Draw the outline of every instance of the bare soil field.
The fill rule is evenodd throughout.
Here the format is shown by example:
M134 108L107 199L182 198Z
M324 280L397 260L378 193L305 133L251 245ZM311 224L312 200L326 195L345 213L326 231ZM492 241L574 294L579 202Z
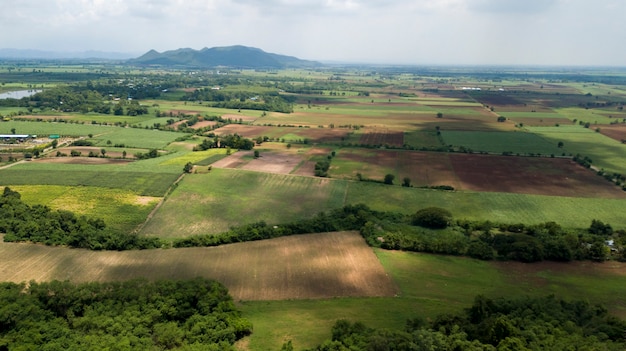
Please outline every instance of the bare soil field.
M367 178L382 180L387 173L395 174L395 184L401 183L404 177L409 177L413 186L426 186L449 185L461 190L575 197L626 198L626 193L616 186L589 170L568 159L560 158L524 157L452 153L417 152L386 150L354 150L344 149L337 154L337 160L331 166L331 176L341 178L354 178L358 172Z
M621 142L626 139L626 125L620 124L618 125L603 125L600 129L600 133L604 135L620 142Z
M74 150L81 152L81 156L88 156L91 151L101 157L101 147L79 146L71 146L67 147L58 148L57 151L70 155L71 151ZM124 149L120 148L119 151L114 151L108 148L106 152L106 156L112 158L122 158ZM131 153L127 153L126 157L131 159L135 157ZM48 154L51 156L55 156L55 152Z
M221 116L224 119L230 119L234 121L239 121L241 118L242 122L252 122L259 118L254 116L250 116L239 114L225 114Z
M211 166L218 168L231 168L249 170L270 173L285 174L289 174L293 171L295 167L302 163L304 160L303 156L295 153L278 150L273 150L260 150L260 157L255 159L253 156L253 151L240 151L216 162Z
M213 121L200 121L198 122L189 128L196 129L198 129L206 127L213 126L217 124L217 122Z
M17 282L30 281L69 280L75 282L106 281L119 281L140 278L152 280L161 279L190 279L199 276L218 280L226 286L235 300L274 300L342 297L393 296L399 291L385 271L373 251L357 232L339 232L293 236L247 243L240 243L209 248L195 248L110 252L81 250L22 243L0 243L0 255L4 258L0 263L0 280Z
M404 142L404 132L397 132L381 129L375 129L365 133L361 135L359 142L362 144L371 145L386 145L398 147L402 146Z
M248 138L256 138L267 134L272 132L273 127L263 126L256 126L235 124L231 124L217 129L213 132L217 135L237 134L243 137Z
M45 163L68 164L98 165L105 165L103 164L111 165L109 164L126 165L134 160L130 159L110 158L90 157L47 157L34 160L32 162Z
M260 152L260 157L255 159L254 158L244 165L240 169L257 171L270 173L287 174L291 173L294 168L303 161L302 157L296 155L271 151L269 152ZM252 156L254 152L246 152L248 156Z
M460 189L490 192L502 192L558 196L583 197L626 198L626 194L613 184L598 176L593 172L577 164L569 159L552 158L481 155L455 154L449 155L452 166L460 184Z

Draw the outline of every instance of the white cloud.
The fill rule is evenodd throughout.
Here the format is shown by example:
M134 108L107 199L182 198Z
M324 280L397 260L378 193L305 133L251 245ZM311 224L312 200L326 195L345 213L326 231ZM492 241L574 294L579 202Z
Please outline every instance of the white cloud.
M161 51L185 47L197 48L239 44L256 46L268 51L320 60L343 60L365 62L413 63L534 64L606 64L623 65L621 57L626 57L626 51L621 44L626 28L622 13L626 13L626 2L619 0L489 0L400 0L391 2L379 0L186 0L0 0L0 46L51 50L86 49L143 52L153 48Z

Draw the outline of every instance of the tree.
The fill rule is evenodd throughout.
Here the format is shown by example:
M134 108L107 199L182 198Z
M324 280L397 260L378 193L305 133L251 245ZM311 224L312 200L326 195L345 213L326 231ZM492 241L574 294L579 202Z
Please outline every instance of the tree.
M183 168L184 173L191 173L193 169L193 164L191 162L187 162L184 167L184 170Z
M559 141L557 145L559 147L557 148L561 148L565 145L564 144L562 141Z
M51 144L52 148L56 148L58 145L58 140L56 139L54 139Z
M122 158L125 159L127 155L127 151L125 149L122 153Z
M392 185L395 178L396 177L392 174L386 174L384 178L384 184Z
M16 129L15 128L11 128L11 132L14 136L16 133Z
M101 154L103 158L106 156L106 151L107 153L106 149L102 148L100 151Z
M260 157L260 154L258 150L254 150L254 157L255 159Z
M442 208L436 207L430 207L419 210L413 215L412 220L413 225L416 225L428 228L437 229L441 229L446 228L449 224L452 218L452 214L447 210Z
M411 184L411 179L408 177L404 177L403 180L402 186L405 187L409 187L411 186L410 182Z
M498 122L504 122L506 121L506 117L502 116L499 116L497 119Z
M443 117L443 113L439 112L437 114L437 118L442 118Z

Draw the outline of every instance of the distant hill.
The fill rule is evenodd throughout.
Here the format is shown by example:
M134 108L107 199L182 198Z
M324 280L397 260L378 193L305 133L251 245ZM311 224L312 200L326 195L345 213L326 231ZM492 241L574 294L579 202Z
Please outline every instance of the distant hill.
M257 48L242 46L235 46L204 48L200 50L185 48L168 51L162 53L152 50L137 58L128 61L128 63L136 65L150 65L205 68L221 67L219 66L238 68L298 68L318 66L322 64L314 61L302 60L295 57L269 53Z

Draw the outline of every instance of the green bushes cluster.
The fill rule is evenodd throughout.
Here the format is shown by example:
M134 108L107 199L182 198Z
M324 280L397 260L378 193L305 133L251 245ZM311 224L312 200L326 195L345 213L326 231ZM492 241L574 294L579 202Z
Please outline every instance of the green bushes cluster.
M44 283L32 282L28 284L0 283L0 349L47 350L160 350L168 349L219 350L234 350L234 342L251 333L252 327L249 321L241 317L225 287L218 282L199 278L188 281L163 281L151 282L140 280L124 282L74 284L56 281Z
M372 329L359 322L352 323L346 320L338 320L331 329L332 337L310 351L343 350L489 350L605 350L610 351L624 350L626 346L626 322L610 315L605 307L590 304L585 301L567 301L550 296L546 297L511 299L507 298L493 299L477 296L473 305L458 315L441 315L428 323L420 317L407 320L404 330L382 329Z

